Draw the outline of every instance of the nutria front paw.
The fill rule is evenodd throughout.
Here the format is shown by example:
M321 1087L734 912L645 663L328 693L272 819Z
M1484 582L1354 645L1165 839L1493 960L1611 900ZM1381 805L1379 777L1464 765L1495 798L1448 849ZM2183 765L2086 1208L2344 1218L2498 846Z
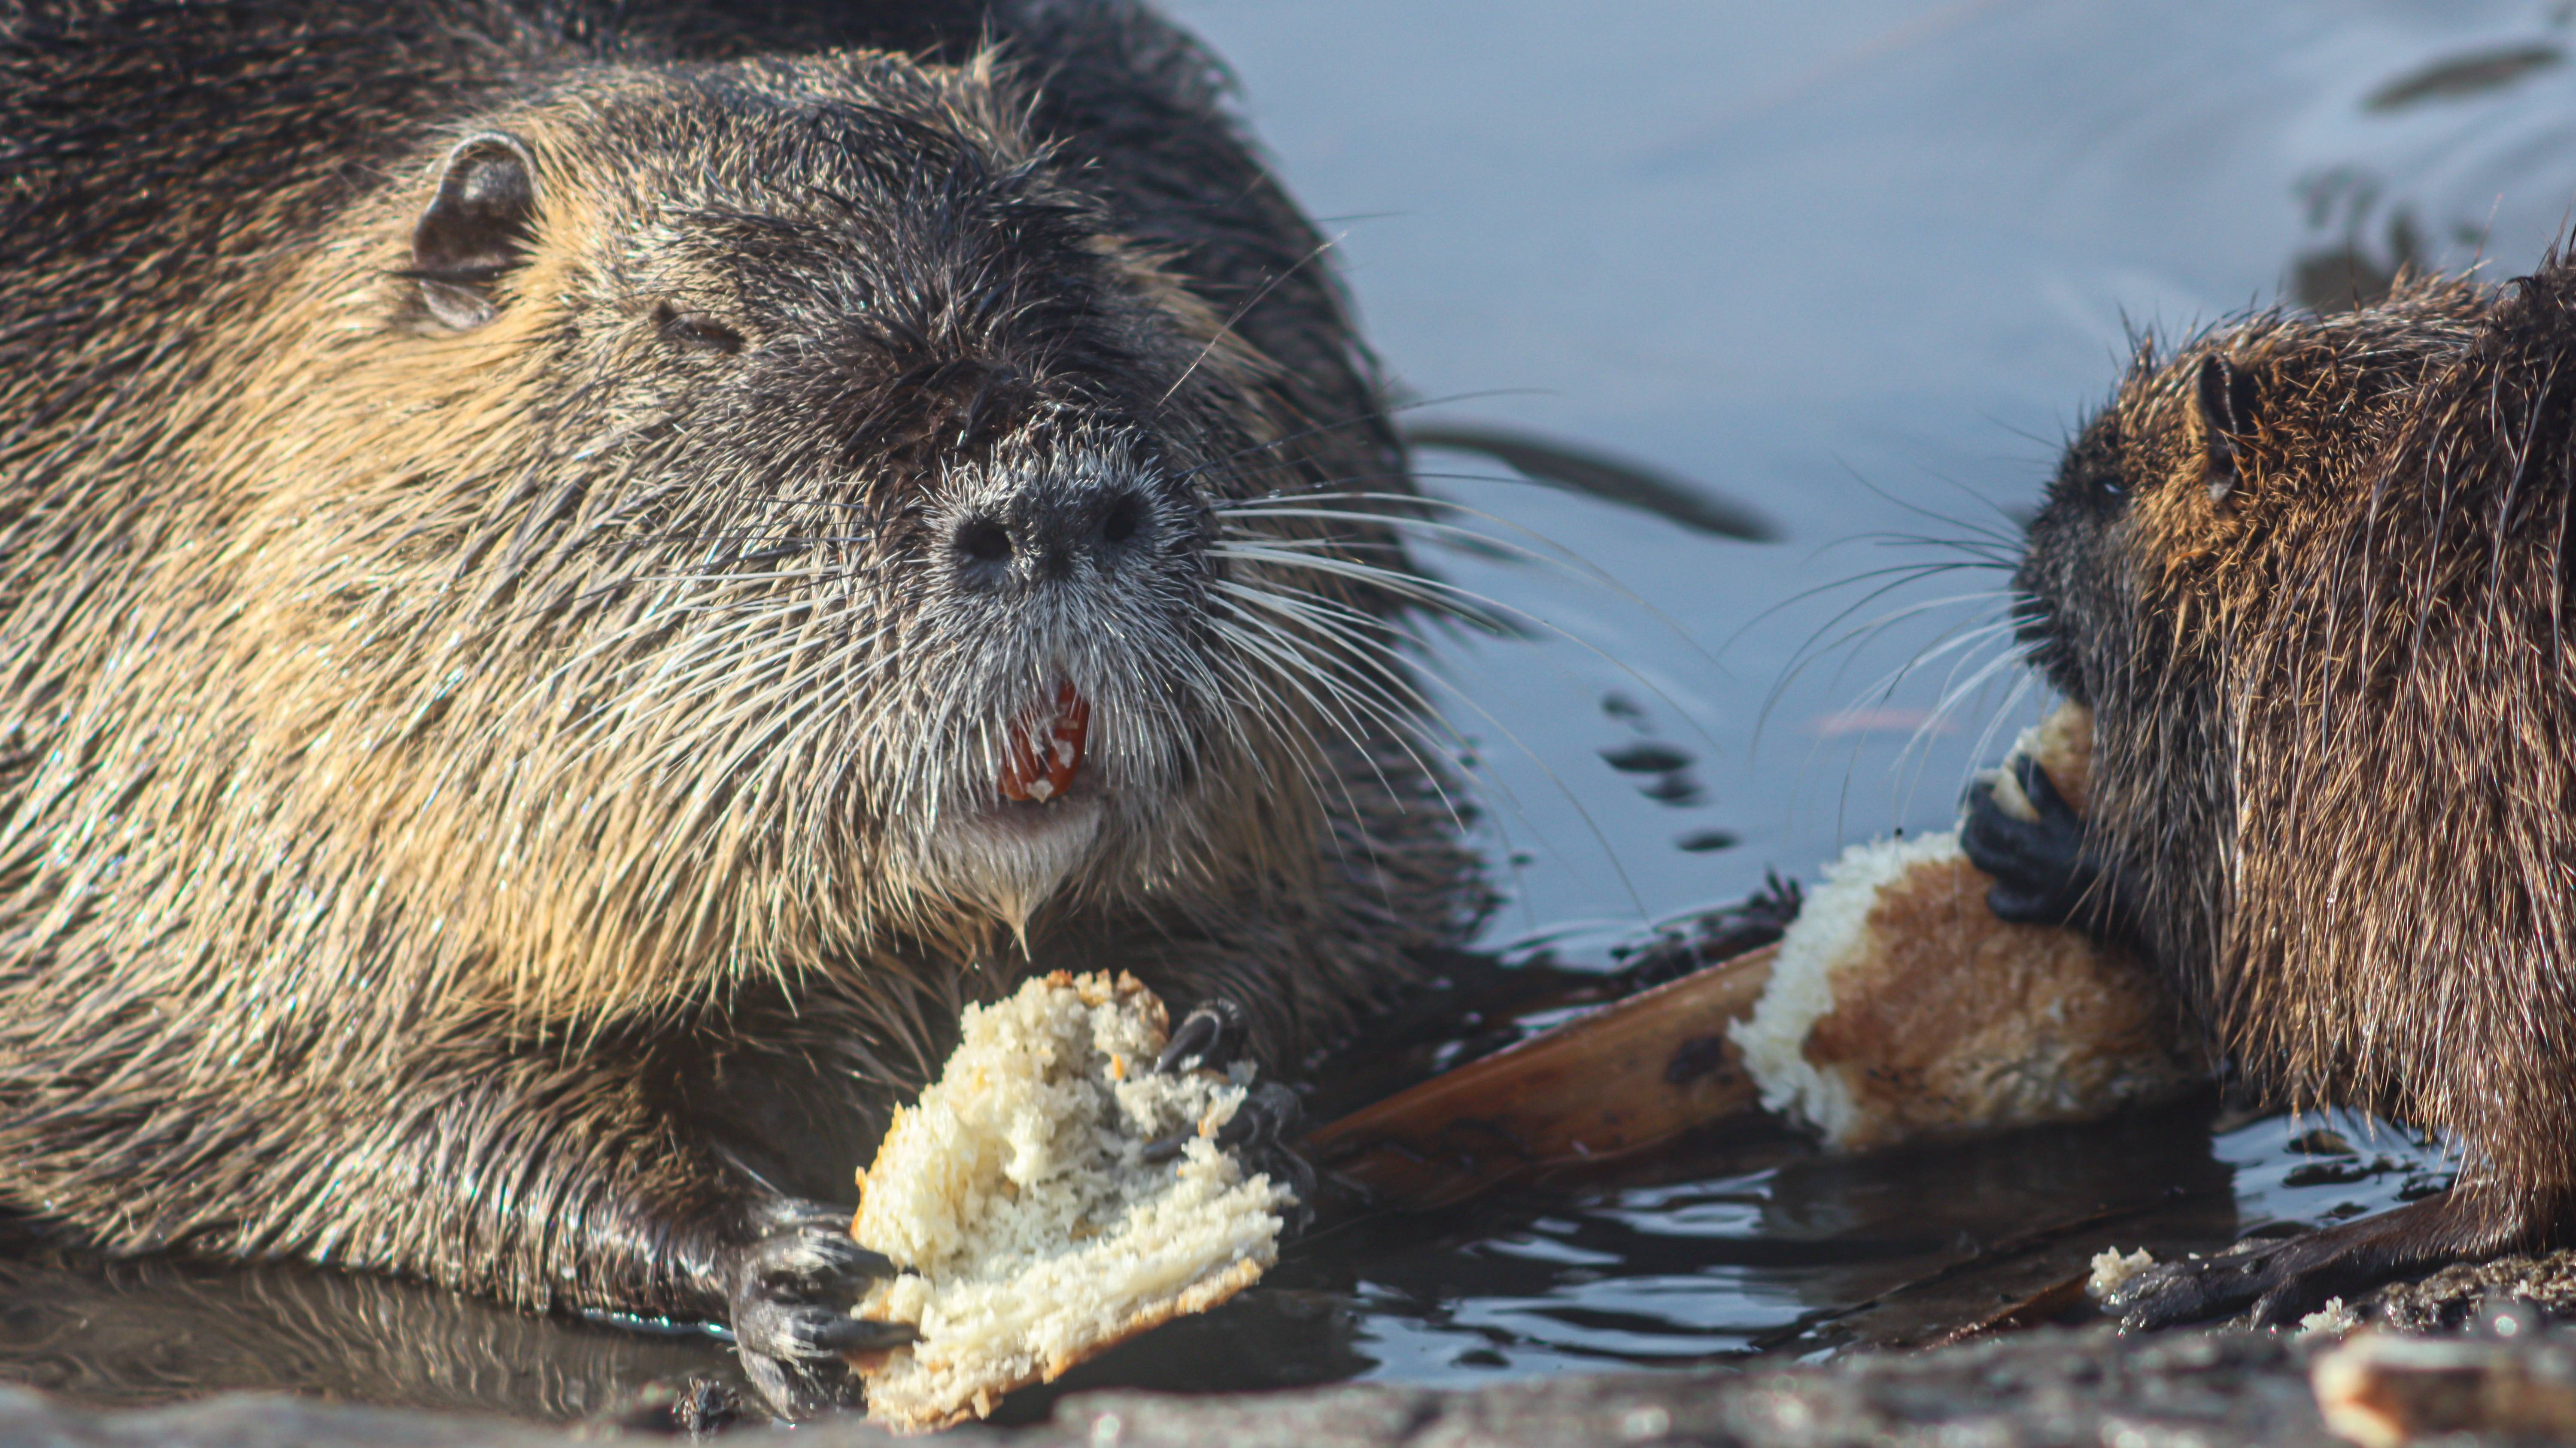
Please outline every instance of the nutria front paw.
M760 1234L731 1251L723 1264L738 1352L746 1373L783 1417L798 1419L856 1401L857 1389L842 1354L899 1346L914 1339L912 1326L859 1320L849 1313L871 1284L900 1270L887 1257L859 1246L848 1234L848 1214L823 1204L797 1202L765 1212Z
M1268 1175L1274 1183L1288 1187L1296 1198L1285 1214L1283 1235L1298 1236L1313 1219L1317 1187L1316 1171L1293 1145L1302 1116L1302 1103L1293 1090L1275 1082L1255 1086L1233 1116L1215 1134L1216 1144L1236 1157L1247 1170Z
M1296 1200L1285 1229L1293 1236L1311 1220L1317 1180L1313 1168L1292 1146L1302 1115L1302 1102L1293 1090L1270 1081L1253 1088L1231 1118L1213 1135L1216 1146L1232 1155L1250 1172L1266 1174L1295 1193ZM1241 1056L1249 1040L1248 1015L1238 1004L1224 998L1211 998L1196 1004L1172 1033L1154 1068L1159 1075L1190 1069L1223 1070ZM1188 1138L1183 1136L1148 1145L1147 1160L1176 1158Z
M2053 925L2080 924L2079 915L2100 907L2099 872L2085 848L2085 822L2062 798L2037 760L2024 758L2015 762L2016 776L2039 817L2028 821L2006 812L1995 800L1993 780L1981 778L1970 790L1966 815L1959 833L1960 848L1973 865L1995 879L1987 897L1991 912L2004 921Z
M2386 1213L2272 1242L2244 1242L2220 1255L2158 1265L2133 1276L2104 1302L2125 1331L2143 1331L2227 1317L2251 1307L2254 1327L2290 1327L2334 1298L2354 1299L2371 1289L2474 1255L2449 1241L2450 1202L2437 1196Z
M1242 1054L1250 1039L1249 1016L1239 1004L1222 997L1210 997L1193 1006L1170 1035L1154 1066L1155 1074L1170 1074L1183 1069L1227 1070Z

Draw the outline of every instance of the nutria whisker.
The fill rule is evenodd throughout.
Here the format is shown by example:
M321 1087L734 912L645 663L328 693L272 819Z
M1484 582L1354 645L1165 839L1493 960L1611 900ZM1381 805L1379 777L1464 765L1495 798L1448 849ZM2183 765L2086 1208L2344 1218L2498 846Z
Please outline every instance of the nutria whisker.
M1575 810L1642 915L1644 904L1624 870L1610 841L1579 796L1547 761L1496 716L1457 685L1434 670L1422 676L1449 693L1456 702L1470 709L1532 762ZM1388 655L1391 663L1401 663L1394 645L1384 640L1361 637L1352 642ZM1257 600L1265 607L1282 608L1287 602L1271 590ZM1463 746L1464 740L1452 731L1450 736ZM1408 697L1419 700L1420 696L1408 690ZM1410 735L1398 735L1400 741ZM1517 799L1512 801L1517 811Z
M1215 329L1188 365L1152 405L1152 410L1159 411L1222 343L1233 339L1235 326L1280 286L1329 252L1336 243L1336 238L1324 237L1288 266L1277 271L1237 307L1236 311Z
M1989 595L1978 593L1914 604L1851 626L1839 635L1827 636L1864 608L1909 584L1950 573L1977 570L1985 565L1955 560L1936 560L1872 570L1805 589L1769 611L1857 584L1875 582L1871 590L1816 626L1772 683L1757 714L1752 738L1757 749L1774 710L1795 683L1820 662L1847 647L1858 648L1895 625L1929 612Z
M1412 724L1409 716L1354 689L1340 674L1304 654L1295 635L1274 624L1244 615L1238 608L1230 620L1216 623L1217 631L1248 658L1270 665L1272 680L1294 691L1325 723L1356 748L1362 748L1371 723L1387 728L1389 738L1419 765L1424 763L1406 738ZM1266 702L1282 702L1275 688L1263 688L1260 697ZM1439 796L1455 818L1458 813L1444 791Z
M1987 611L1947 627L1886 672L1854 692L1848 710L1886 704L1906 681L1928 664L1957 653L1943 687L1943 697L1979 647L2012 633L2016 623ZM2006 593L1997 590L1919 601L1860 624L1816 652L1816 659L1868 642L1902 621L1980 601L2006 599ZM1933 718L1937 720L1942 706L1936 702Z

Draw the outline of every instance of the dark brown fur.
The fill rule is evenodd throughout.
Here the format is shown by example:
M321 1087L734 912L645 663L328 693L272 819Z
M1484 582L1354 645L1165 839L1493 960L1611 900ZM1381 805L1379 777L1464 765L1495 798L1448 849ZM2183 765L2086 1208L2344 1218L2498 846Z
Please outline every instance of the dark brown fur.
M2567 1240L2576 1228L2576 633L2568 628L2570 501L2576 501L2576 266L2557 259L2501 290L2444 280L2410 282L2382 305L2338 317L2268 314L2202 338L2168 359L2144 354L2118 397L2076 441L2029 536L2023 635L2056 687L2093 707L2098 734L2088 863L2106 884L2100 921L2137 938L2227 1055L2294 1102L2354 1105L2438 1130L2466 1152L2460 1181L2448 1194L2283 1245L2164 1270L2129 1292L2133 1321L2175 1320L2254 1306L2267 1321L2291 1320L2326 1297L2457 1258Z
M782 1227L819 1243L888 1102L941 1059L958 1009L1036 968L1128 967L1176 1000L1235 998L1274 1062L1326 1040L1481 906L1436 774L1418 758L1396 614L1416 590L1390 532L1351 497L1406 489L1404 460L1313 233L1238 139L1209 58L1158 20L1117 0L984 4L270 0L171 5L0 3L0 982L0 1197L116 1249L288 1257L413 1274L527 1305L734 1316L754 1353L831 1357L738 1319L769 1296L834 1312L847 1282L745 1257ZM1079 678L1096 721L1072 846L980 834L1011 725L1062 678ZM527 159L535 194L490 275L428 268L427 218L479 156ZM982 563L959 541L978 520L1088 540ZM1276 491L1345 517L1282 513Z

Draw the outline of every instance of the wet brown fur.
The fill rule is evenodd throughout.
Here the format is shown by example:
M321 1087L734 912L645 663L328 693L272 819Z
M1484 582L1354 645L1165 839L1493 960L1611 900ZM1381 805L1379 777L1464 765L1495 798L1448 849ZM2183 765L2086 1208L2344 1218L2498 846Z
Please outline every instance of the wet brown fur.
M2382 305L2340 316L2266 314L2206 335L2166 359L2146 349L2117 399L2077 440L2030 535L2024 637L2059 688L2093 706L2098 735L2090 846L2102 856L2118 910L2230 1058L2296 1103L2354 1105L2438 1130L2467 1154L2456 1189L2306 1252L2317 1287L2567 1237L2576 1226L2576 634L2568 629L2570 499L2576 499L2576 267L2558 258L2501 289L2442 279L2411 281ZM2225 499L2211 499L2212 438L2194 387L2208 356L2230 363L2255 400Z
M780 1194L842 1199L886 1103L944 1055L957 1009L1035 968L1132 968L1174 999L1237 998L1274 1063L1327 1039L1482 907L1438 774L1417 751L1397 615L1411 574L1384 526L1260 515L1264 495L1403 491L1406 465L1314 234L1236 136L1212 62L1162 22L1123 4L255 3L138 6L0 3L0 1009L0 1196L111 1248L304 1258L415 1274L526 1304L721 1314L722 1260ZM942 520L1051 467L1146 474L1169 557L1108 616L966 630L943 606ZM970 896L913 836L997 777L1014 701L1043 698L1066 657L1099 710L1089 774L1114 786L1100 843L1050 900L1019 921ZM445 330L423 311L408 241L458 138L498 130L526 143L541 181L533 242L481 327ZM675 313L725 319L738 355L664 346ZM1301 556L1385 566L1382 577L1315 570Z

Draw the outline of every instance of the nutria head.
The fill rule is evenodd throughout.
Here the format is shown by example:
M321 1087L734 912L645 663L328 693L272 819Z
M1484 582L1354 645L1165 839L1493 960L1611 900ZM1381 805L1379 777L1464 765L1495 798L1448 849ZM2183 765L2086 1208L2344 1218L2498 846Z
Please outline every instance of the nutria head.
M1388 537L1270 495L1376 489L1401 460L1376 421L1325 415L1160 253L1123 235L1116 199L1030 126L1030 88L989 57L955 68L849 52L799 60L593 70L457 125L297 262L271 307L227 338L243 374L189 451L218 489L206 559L236 614L223 630L248 718L199 789L264 792L275 844L326 876L369 880L398 917L463 941L520 1006L550 1013L632 1009L700 994L748 969L788 972L913 941L964 955L1083 916L1180 914L1234 890L1294 889L1326 851L1326 741L1396 722L1405 692L1388 656Z
M2015 581L2020 639L2052 686L2077 703L2117 710L2178 681L2174 669L2224 645L2230 619L2261 615L2244 590L2258 589L2277 553L2367 498L2415 384L2460 347L2490 295L2455 278L2407 282L2383 307L2329 317L2274 311L2214 328L2168 356L2142 339L2116 398L2088 421L2067 449L2034 521Z

